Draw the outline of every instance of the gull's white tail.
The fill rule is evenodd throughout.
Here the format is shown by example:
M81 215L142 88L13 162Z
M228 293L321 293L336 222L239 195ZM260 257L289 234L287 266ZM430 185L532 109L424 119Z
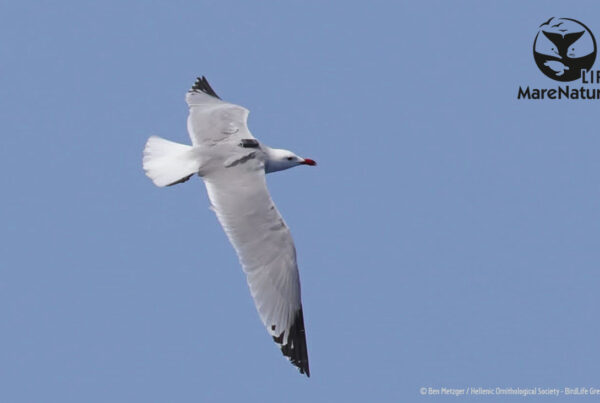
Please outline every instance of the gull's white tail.
M146 143L143 154L143 168L146 174L157 186L161 187L168 186L187 181L190 177L198 172L200 167L200 161L193 151L193 147L177 143L155 136L151 136Z

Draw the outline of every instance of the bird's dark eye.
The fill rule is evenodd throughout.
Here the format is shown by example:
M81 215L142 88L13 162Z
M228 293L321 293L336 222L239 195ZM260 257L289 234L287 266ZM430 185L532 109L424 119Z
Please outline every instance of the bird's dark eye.
M292 161L293 159L293 157L287 157L288 162L289 161Z

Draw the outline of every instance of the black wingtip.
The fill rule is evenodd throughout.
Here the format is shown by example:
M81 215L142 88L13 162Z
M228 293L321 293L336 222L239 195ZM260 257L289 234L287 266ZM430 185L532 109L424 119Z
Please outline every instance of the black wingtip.
M302 307L296 314L293 321L288 338L287 343L283 346L284 332L277 337L273 337L275 342L281 345L281 350L284 356L288 357L293 365L297 366L300 373L310 377L307 347L304 323Z
M208 95L221 99L215 92L210 85L207 80L205 76L201 76L203 77L198 77L196 81L192 87L190 91L200 91Z

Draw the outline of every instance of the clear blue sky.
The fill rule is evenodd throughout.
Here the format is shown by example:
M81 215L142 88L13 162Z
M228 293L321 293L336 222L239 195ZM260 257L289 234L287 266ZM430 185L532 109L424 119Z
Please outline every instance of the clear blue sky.
M552 16L575 18L585 23L600 40L600 5L597 1L579 2L364 2L237 2L196 0L175 2L4 2L0 4L0 121L2 126L0 241L0 402L180 402L225 401L343 402L436 400L419 394L419 387L555 387L599 386L600 141L598 101L517 101L518 85L552 88L560 84L544 76L533 62L532 45L538 26ZM185 93L198 75L206 75L219 95L251 109L249 127L258 139L319 161L318 168L300 168L268 176L271 194L292 230L298 251L312 378L304 378L281 355L260 322L234 252L209 208L200 178L165 190L154 187L141 170L141 151L148 136L155 134L187 143Z

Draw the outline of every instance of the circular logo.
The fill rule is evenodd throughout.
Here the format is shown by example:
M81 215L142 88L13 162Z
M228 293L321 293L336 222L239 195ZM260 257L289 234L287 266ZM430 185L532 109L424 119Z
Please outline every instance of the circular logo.
M591 31L582 23L576 20L568 18L556 18L552 17L540 26L533 45L534 58L539 69L547 76L552 79L563 82L572 81L580 78L582 69L588 70L593 66L597 52L596 41Z

